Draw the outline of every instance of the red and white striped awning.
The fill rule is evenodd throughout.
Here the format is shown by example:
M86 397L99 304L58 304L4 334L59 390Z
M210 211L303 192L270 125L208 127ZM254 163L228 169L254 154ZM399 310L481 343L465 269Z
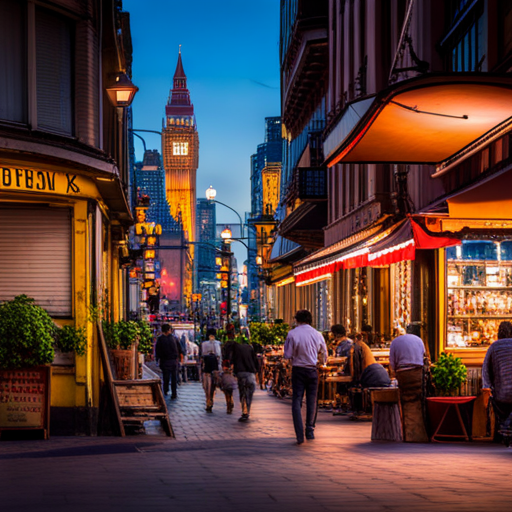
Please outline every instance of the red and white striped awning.
M380 267L403 261L414 260L416 249L435 249L460 244L460 240L454 238L442 236L434 236L426 232L420 225L410 218L408 218L379 235L372 238L365 242L329 258L303 265L297 265L294 270L296 286L311 284L318 281L331 277L334 273L344 269L363 267Z

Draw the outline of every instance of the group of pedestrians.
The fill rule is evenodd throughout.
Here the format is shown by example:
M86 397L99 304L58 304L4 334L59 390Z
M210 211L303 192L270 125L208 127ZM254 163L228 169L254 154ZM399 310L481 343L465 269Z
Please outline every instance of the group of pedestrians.
M313 440L317 413L318 364L326 364L328 351L323 335L312 327L312 314L306 310L298 310L295 316L296 327L288 332L284 347L284 358L290 361L292 368L292 415L297 444L301 445L306 440ZM258 369L258 361L255 351L246 338L242 344L234 341L234 330L227 330L232 335L222 350L221 344L216 338L216 329L209 329L207 333L208 339L201 344L202 382L206 400L206 413L212 413L216 388L220 388L226 397L226 413L231 414L234 407L234 391L238 388L242 414L238 421L245 422L249 420ZM428 365L424 343L417 333L418 326L412 324L407 327L406 333L395 338L390 345L390 368L397 381L400 393L404 442L428 442L425 412L425 376ZM498 334L498 339L488 350L483 365L483 388L491 388L493 405L500 428L512 429L512 323L502 321ZM353 341L347 337L345 328L341 325L334 325L331 330L335 341L335 355L348 358L352 376L363 387L385 387L391 385L388 373L375 359L370 349L359 335ZM177 378L179 363L184 358L183 349L168 324L164 324L156 345L156 358L162 371L164 395L171 388L171 399L177 398ZM302 404L306 397L306 417L304 422L302 415Z
M258 370L258 360L253 348L245 338L243 343L234 342L234 337L227 342L223 351L220 343L216 338L216 329L208 329L207 334L209 339L201 344L203 386L206 399L206 412L213 413L215 389L220 388L224 393L226 400L226 413L231 414L234 407L233 392L238 388L242 414L238 421L247 422L250 416L250 411L254 392L256 388L256 374Z

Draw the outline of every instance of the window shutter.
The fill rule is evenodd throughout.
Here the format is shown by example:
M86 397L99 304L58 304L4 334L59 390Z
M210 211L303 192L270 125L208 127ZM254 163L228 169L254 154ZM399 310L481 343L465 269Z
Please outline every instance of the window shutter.
M0 239L0 301L11 300L17 295L24 294L32 298L53 317L71 317L72 313L71 214L71 210L67 208L14 208L0 208L0 224L2 228L2 235Z
M27 80L26 69L27 65L26 52L26 33L24 20L25 10L23 2L12 0L0 0L0 120L23 123L27 123Z
M37 92L37 115L39 128L54 131L68 135L73 135L72 75L72 32L71 25L65 18L43 9L37 8L36 13L36 70Z

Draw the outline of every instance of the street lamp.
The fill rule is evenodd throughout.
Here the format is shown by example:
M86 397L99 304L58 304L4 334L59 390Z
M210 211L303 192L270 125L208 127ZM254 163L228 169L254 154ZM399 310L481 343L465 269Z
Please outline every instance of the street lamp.
M106 88L106 91L112 104L116 107L128 107L132 102L136 93L139 89L135 86L125 72L120 72L116 74L113 84Z
M241 237L245 236L244 235L244 224L240 215L236 210L226 204L219 201L215 199L217 194L217 191L210 185L211 186L207 189L205 194L208 201L217 203L229 209L235 213L238 216L240 224L241 232Z
M212 201L214 201L217 193L215 189L214 189L211 184L208 189L206 191L206 196L207 200Z
M227 227L220 233L221 238L227 242L232 239L232 231Z

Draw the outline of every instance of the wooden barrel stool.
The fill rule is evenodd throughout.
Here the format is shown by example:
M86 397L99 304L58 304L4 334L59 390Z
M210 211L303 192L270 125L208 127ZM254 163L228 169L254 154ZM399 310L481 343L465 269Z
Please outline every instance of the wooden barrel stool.
M403 441L399 405L399 388L370 388L371 399L373 411L371 440L374 441Z

